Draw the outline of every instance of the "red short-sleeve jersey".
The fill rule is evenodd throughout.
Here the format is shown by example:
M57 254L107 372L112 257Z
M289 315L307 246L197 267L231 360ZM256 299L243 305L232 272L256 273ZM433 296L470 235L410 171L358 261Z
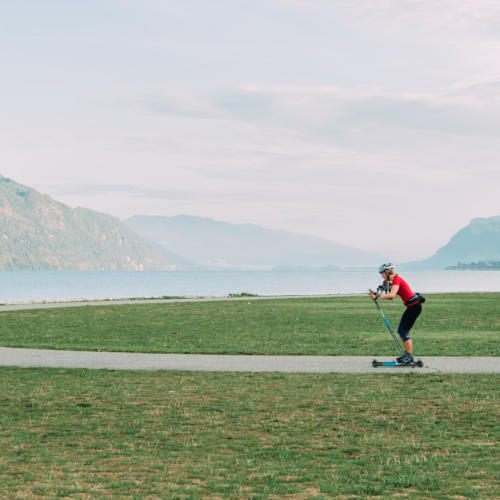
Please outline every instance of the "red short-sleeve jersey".
M397 274L392 281L392 285L400 285L397 293L401 298L404 303L405 303L416 295L411 289L407 282Z

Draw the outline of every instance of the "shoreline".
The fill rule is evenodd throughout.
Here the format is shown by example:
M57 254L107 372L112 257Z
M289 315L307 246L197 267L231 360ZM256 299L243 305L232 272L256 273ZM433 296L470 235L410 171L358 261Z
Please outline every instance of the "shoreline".
M74 307L116 305L150 304L161 303L196 302L227 301L271 300L278 299L326 298L363 296L367 294L326 294L304 295L250 295L232 296L228 295L218 296L181 296L177 297L123 298L70 299L66 300L43 301L9 302L0 304L0 311L29 309L59 307Z
M77 299L62 299L34 301L21 301L0 303L0 312L8 311L65 307L105 306L108 305L123 305L146 304L192 302L239 301L266 300L301 299L328 298L361 297L368 296L368 293L347 293L345 294L334 293L330 294L271 295L241 294L235 294L216 296L173 296L151 297L113 298ZM447 292L421 292L425 295L430 296L434 295L479 294L500 294L500 291L451 291Z

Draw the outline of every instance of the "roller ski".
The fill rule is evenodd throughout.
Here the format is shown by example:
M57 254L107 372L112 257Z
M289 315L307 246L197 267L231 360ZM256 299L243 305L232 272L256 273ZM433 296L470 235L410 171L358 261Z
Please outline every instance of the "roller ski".
M418 367L423 367L424 365L422 360L416 360L413 358L405 360L399 360L400 358L395 359L397 360L391 361L379 361L375 359L371 362L373 367L409 367L413 368Z

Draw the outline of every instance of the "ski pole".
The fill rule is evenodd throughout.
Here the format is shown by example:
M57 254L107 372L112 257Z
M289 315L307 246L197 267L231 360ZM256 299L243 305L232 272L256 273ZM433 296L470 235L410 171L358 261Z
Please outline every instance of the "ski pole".
M377 308L390 333L391 333L393 339L402 355L406 354L405 350L396 336L390 324L378 303L378 299L375 299L374 301Z

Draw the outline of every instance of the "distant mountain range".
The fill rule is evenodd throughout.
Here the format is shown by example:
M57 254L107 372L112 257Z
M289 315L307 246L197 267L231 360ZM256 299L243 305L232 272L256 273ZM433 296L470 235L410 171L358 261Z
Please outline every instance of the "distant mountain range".
M374 253L311 236L284 231L273 230L250 224L231 224L206 218L183 215L168 217L137 215L123 222L112 216L83 208L74 209L0 175L0 270L36 269L121 270L227 269L330 270L376 266L390 258ZM483 267L495 269L487 263L500 261L500 216L474 219L470 224L451 238L450 242L428 259L397 265L405 269L443 269L463 263L483 262Z
M5 270L140 270L167 269L171 268L165 256L148 245L128 227L114 217L83 208L73 209L14 181L0 176L0 269Z
M232 224L207 218L183 215L171 217L151 216L142 215L130 218L124 222L147 241L169 250L171 256L175 254L180 255L188 261L206 269L323 269L333 269L337 267L376 266L387 257L378 254L335 243L325 239L290 232L268 229L252 224Z
M469 224L454 235L447 244L438 250L435 254L428 258L423 260L404 264L400 266L410 270L424 270L443 269L453 266L458 266L459 263L471 263L479 261L492 262L500 260L500 216L485 218L475 218Z
M181 268L252 269L271 269L282 270L307 269L328 270L374 266L391 259L386 256L335 243L324 239L283 231L270 230L251 224L231 224L206 218L183 215L172 217L148 216L134 216L124 222L149 242L169 251L168 257ZM494 262L500 260L500 216L473 219L470 224L453 236L449 242L429 258L419 261L398 264L398 268L410 270L436 270L478 261ZM184 262L178 261L177 255L183 255ZM492 270L495 266L483 266Z

